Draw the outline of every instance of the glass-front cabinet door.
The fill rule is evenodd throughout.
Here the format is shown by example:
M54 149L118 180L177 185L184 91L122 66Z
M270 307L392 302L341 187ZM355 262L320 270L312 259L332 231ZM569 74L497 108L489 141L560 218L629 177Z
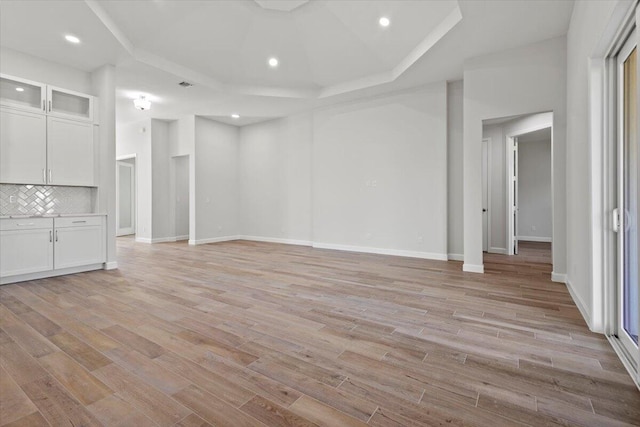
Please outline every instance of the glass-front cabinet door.
M70 119L91 121L93 117L93 97L82 93L66 90L50 86L48 86L48 114L58 116Z
M28 80L0 74L0 104L5 106L44 113L46 108L46 85Z

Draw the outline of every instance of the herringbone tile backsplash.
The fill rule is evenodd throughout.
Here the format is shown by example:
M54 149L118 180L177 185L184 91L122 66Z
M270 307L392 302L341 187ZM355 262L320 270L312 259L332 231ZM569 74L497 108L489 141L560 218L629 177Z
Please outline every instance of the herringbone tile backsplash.
M0 184L0 215L32 215L78 213L92 213L95 201L95 189L86 187L71 187L53 186Z

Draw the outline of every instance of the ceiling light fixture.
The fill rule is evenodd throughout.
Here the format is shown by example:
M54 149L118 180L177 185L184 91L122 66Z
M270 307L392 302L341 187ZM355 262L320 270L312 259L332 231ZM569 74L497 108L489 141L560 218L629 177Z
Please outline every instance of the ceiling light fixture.
M151 105L150 101L146 99L145 95L141 95L141 96L133 101L135 108L142 111L150 109Z
M379 20L379 25L383 27L387 27L390 25L390 21L389 18L385 17L381 17Z
M234 119L238 119L240 118L239 114L233 114L230 116Z
M274 68L278 66L279 62L277 58L273 57L271 58L269 58L268 63L270 67Z
M24 92L25 89L21 87L16 87L16 91L20 92Z
M65 35L65 39L69 42L74 44L78 44L80 43L80 39L78 37L71 35Z

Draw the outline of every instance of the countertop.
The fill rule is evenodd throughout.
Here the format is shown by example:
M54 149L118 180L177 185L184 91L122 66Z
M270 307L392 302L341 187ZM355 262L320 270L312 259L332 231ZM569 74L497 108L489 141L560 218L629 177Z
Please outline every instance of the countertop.
M47 218L70 217L75 217L98 216L106 216L106 213L66 213L62 214L54 214L32 215L8 215L0 216L0 219L14 219L35 218Z

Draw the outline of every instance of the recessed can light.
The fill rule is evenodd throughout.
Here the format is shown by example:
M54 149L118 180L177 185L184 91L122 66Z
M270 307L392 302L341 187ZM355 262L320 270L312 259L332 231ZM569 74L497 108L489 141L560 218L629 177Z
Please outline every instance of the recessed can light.
M20 92L24 92L24 88L20 87L16 87L16 91Z
M268 63L270 67L274 68L278 66L279 62L277 58L273 57L271 58L269 58Z
M78 37L71 35L65 35L65 38L68 42L76 44L80 43L80 39Z
M379 20L379 22L380 26L384 27L388 27L390 25L390 21L389 18L385 17L381 17Z
M240 118L239 114L233 114L230 116L234 119L238 119Z

